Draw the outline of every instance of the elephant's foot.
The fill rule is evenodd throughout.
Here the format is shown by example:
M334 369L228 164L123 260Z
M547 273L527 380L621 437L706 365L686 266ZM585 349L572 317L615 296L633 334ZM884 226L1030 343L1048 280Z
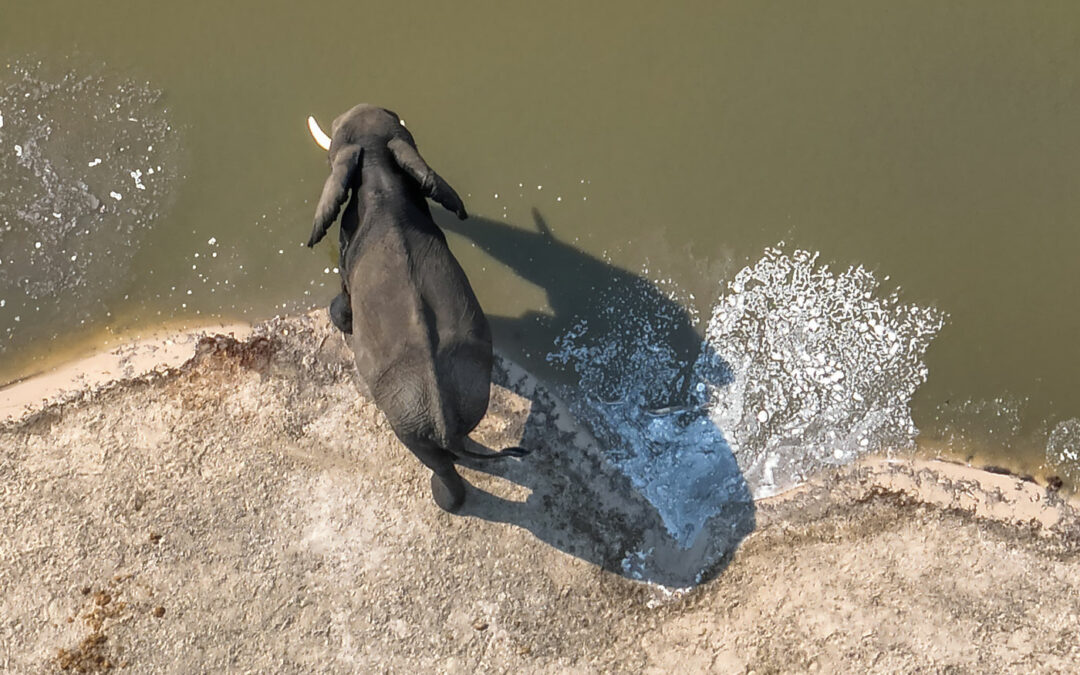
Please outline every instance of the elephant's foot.
M441 475L433 473L431 479L431 486L433 499L439 507L448 512L453 513L460 509L464 502L466 495L465 482L455 470L451 470Z
M343 334L350 335L352 332L352 320L351 301L349 296L343 292L336 296L332 301L329 308L329 314L332 322Z

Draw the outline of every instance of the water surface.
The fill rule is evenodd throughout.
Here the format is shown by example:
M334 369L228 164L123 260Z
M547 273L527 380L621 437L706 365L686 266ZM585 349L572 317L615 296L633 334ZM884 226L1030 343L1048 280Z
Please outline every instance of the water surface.
M1030 471L1049 470L1080 478L1074 459L1080 440L1080 357L1077 352L1080 236L1080 129L1075 122L1080 103L1080 7L1070 2L848 2L392 3L85 3L44 1L0 8L0 299L0 380L38 371L60 355L168 321L195 322L207 317L256 319L325 304L334 293L334 251L301 249L327 166L303 128L308 113L326 121L361 100L390 106L405 119L429 162L462 194L478 228L502 224L523 234L538 234L537 211L553 241L581 254L579 268L555 269L555 282L539 276L545 265L567 265L553 245L502 258L462 227L450 240L497 325L498 346L536 371L574 384L576 373L558 333L602 314L599 289L577 281L576 272L608 269L651 280L686 313L685 325L736 355L764 353L710 327L739 324L716 316L739 273L802 251L837 275L859 267L872 278L872 295L940 317L904 333L922 377L885 391L897 397L891 430L911 422L922 445ZM879 354L848 353L851 369L878 362ZM821 419L854 419L835 405ZM794 442L796 427L769 432ZM777 334L766 326L742 338ZM789 421L806 408L791 403Z

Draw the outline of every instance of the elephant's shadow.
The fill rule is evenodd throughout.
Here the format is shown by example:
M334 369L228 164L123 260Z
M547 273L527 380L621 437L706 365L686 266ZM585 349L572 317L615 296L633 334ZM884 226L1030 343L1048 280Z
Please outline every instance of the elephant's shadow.
M517 317L487 314L496 348L544 379L565 382L564 372L552 366L546 354L555 350L560 339L587 322L589 335L604 340L614 363L632 351L641 328L649 329L653 346L661 346L670 353L674 376L654 388L646 405L656 407L685 405L690 395L689 368L701 357L702 341L687 310L648 279L588 253L557 237L538 210L532 209L533 229L510 226L507 222L472 216L464 222L446 218L443 212L433 213L441 229L460 235L520 277L543 291L550 312L528 311ZM623 385L616 372L605 372L594 384L601 398L617 398ZM718 360L716 368L723 370L727 366Z
M518 418L512 433L532 453L521 460L462 460L463 474L471 484L466 501L459 515L516 525L532 532L536 537L565 552L622 576L675 588L688 588L717 576L726 566L740 541L755 529L755 507L744 482L737 498L724 503L707 522L691 545L685 548L668 531L657 508L636 489L629 478L607 458L605 451L586 428L580 426L565 405L516 365L500 360L495 369L495 382L527 400L528 415L499 410L499 397L493 399L491 414L500 418ZM470 444L475 451L490 452L482 423Z
M552 313L506 317L489 315L497 348L533 374L552 382L575 409L573 414L542 385L505 359L495 368L494 381L529 399L531 408L517 443L533 452L522 460L500 462L467 462L462 465L487 474L467 474L473 484L462 515L516 524L559 549L622 575L675 587L692 586L720 573L741 540L755 528L755 510L750 492L721 431L693 408L702 378L717 386L731 381L730 368L702 342L687 311L648 279L616 267L556 238L539 213L534 211L535 231L475 217L463 222L440 222L441 227L464 236L514 272L544 290ZM690 483L693 489L677 507L692 510L706 505L711 515L696 537L682 537L685 547L669 533L659 511L612 459L625 443L648 445L654 462L648 469L656 480L679 485L667 505ZM585 363L590 376L568 386L576 374L554 372L546 357L563 337L573 332L605 355L606 363ZM663 408L674 437L684 424L694 423L709 447L685 448L679 438L644 439L657 408ZM662 354L644 378L632 362L645 352ZM613 400L617 410L634 417L625 421L594 413ZM698 453L696 466L681 460L682 452ZM648 344L642 346L642 328L650 334ZM493 492L517 494L511 498L498 497ZM587 334L581 335L582 319L588 323ZM654 475L663 472L700 475ZM504 479L517 488L487 476ZM483 433L474 435L483 444Z

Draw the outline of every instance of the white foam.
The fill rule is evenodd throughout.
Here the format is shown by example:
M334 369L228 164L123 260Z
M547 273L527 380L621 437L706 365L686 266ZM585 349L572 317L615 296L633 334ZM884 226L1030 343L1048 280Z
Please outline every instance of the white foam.
M945 320L941 311L900 303L895 291L883 294L872 272L858 265L838 274L817 263L820 254L771 248L758 262L740 271L714 302L701 353L692 368L687 397L676 405L660 405L683 366L672 326L695 323L693 314L660 297L655 286L611 289L606 310L591 321L581 320L557 340L549 361L574 368L579 386L563 392L605 446L610 460L629 477L633 486L654 505L671 536L683 547L691 546L708 521L728 504L776 494L797 484L822 467L850 462L865 453L909 447L917 432L909 410L912 395L928 374L921 357Z
M709 416L739 448L736 458L755 494L788 489L825 466L849 462L864 453L905 449L913 444L917 431L910 414L911 397L928 376L922 357L946 318L939 310L900 303L895 290L883 294L873 273L859 265L837 274L817 262L820 254L797 250L789 255L773 247L755 264L739 272L714 307L706 334L712 352L730 366L734 378L731 383L710 388ZM775 454L779 460L766 477L764 463Z
M1050 434L1046 445L1046 458L1051 467L1062 474L1074 484L1080 482L1080 418L1071 418L1058 423Z

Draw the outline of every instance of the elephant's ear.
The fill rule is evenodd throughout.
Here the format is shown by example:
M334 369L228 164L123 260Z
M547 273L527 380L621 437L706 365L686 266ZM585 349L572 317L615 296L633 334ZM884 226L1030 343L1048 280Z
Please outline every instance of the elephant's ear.
M311 248L322 239L337 217L340 209L348 197L348 191L354 176L359 169L362 158L362 146L350 144L335 152L331 164L331 173L325 182L321 196L316 209L312 233L307 244Z
M460 220L469 217L459 196L434 170L430 168L413 145L403 138L397 137L387 143L393 155L397 164L409 175L419 183L425 195L457 215Z

